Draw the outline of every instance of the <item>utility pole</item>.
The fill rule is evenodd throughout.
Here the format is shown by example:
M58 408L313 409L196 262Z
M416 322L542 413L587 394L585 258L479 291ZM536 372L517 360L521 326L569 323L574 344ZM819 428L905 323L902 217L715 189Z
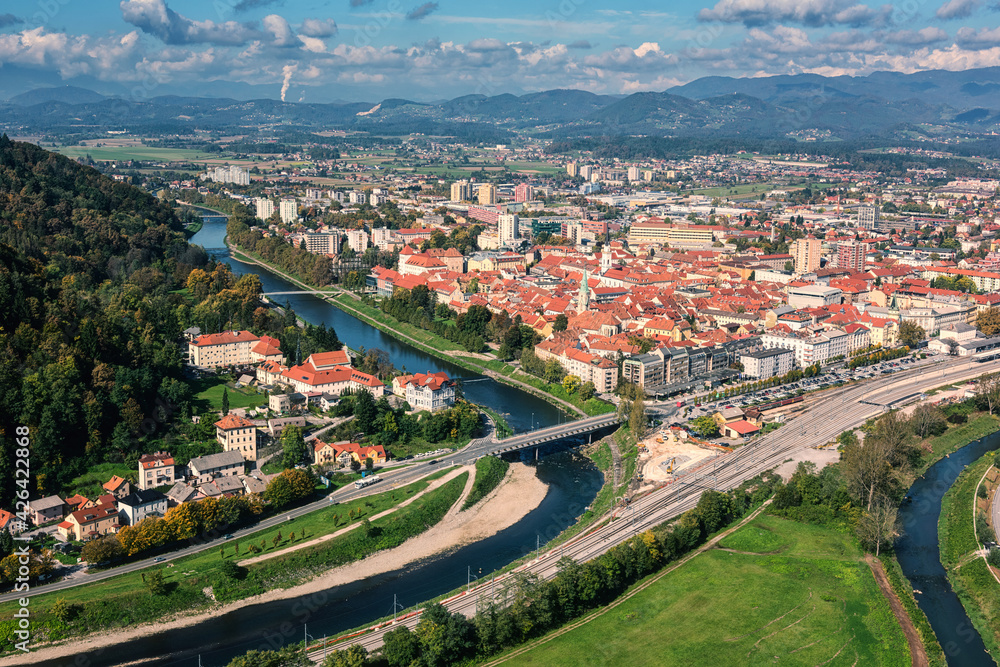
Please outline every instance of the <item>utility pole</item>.
M395 623L397 619L397 608L401 610L403 609L402 605L397 602L397 597L394 593L393 612L393 622Z

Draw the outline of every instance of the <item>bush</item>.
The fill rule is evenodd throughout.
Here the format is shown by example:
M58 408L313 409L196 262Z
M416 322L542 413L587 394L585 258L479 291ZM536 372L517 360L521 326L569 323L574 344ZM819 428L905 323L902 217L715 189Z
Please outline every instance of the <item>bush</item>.
M978 514L975 519L975 523L977 536L980 543L983 544L987 542L996 542L996 537L986 518L986 516L982 514Z
M220 567L220 574L228 579L237 580L241 580L246 577L247 572L246 568L238 565L233 561L224 561ZM255 547L251 544L251 553Z
M498 457L486 456L476 461L476 477L472 488L461 510L468 509L488 494L500 484L509 469L509 464Z
M995 547L989 551L987 557L987 561L992 567L1000 568L1000 548Z

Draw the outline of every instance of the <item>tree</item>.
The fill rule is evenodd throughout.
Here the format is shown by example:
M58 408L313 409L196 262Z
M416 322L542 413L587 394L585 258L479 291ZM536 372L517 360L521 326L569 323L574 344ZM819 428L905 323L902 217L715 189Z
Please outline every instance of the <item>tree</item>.
M548 383L560 383L567 373L565 371L557 359L553 357L548 360L545 364L543 374L544 381Z
M421 651L420 641L407 627L403 626L397 629L387 633L383 637L383 645L381 653L388 663L389 667L409 667L419 659Z
M283 457L282 461L285 468L293 468L305 458L308 452L308 447L305 442L301 428L297 426L286 426L281 433L281 438Z
M364 464L366 471L371 472L374 470L374 460L370 457L365 457Z
M298 500L309 497L315 489L315 481L309 472L297 469L287 469L271 480L264 492L265 499L275 507L280 508Z
M986 408L991 416L994 410L1000 405L1000 374L995 374L980 378L976 388L975 396L977 405L981 409Z
M630 429L636 438L641 438L645 431L647 424L647 420L645 412L645 404L642 396L640 394L632 403L629 414L629 425Z
M568 319L566 315L561 313L556 316L553 325L553 331L558 332L565 331L568 326Z
M720 432L718 424L711 416L705 415L689 421L689 426L702 437L711 438L719 436Z
M582 384L579 389L579 393L580 399L585 401L588 400L594 396L596 392L596 389L594 383L590 381Z
M926 335L925 330L914 322L910 321L904 321L900 324L898 337L901 343L913 349L918 344L925 339Z
M341 650L333 651L322 664L322 667L365 667L368 663L368 651L363 646L357 645L352 645L345 649Z
M366 389L363 389L354 396L354 405L355 423L358 429L365 434L373 434L378 411L372 394Z
M301 647L297 646L288 646L275 651L263 650L265 651L252 650L241 656L234 658L226 667L311 667L315 664L310 660Z
M921 438L925 438L931 435L939 435L947 429L947 425L946 418L943 412L938 408L929 404L920 404L914 411L909 420L909 425L915 434Z
M994 306L979 313L976 319L976 326L985 336L992 336L1000 332L1000 307Z
M794 268L794 263L791 261L786 261L784 264L784 268L785 272L789 273L793 272Z
M574 394L580 386L581 378L572 374L568 374L563 378L562 385L567 394Z
M882 499L862 515L858 522L856 530L862 545L869 550L873 549L877 558L882 547L891 545L902 534L902 528L897 516L897 509L894 503L886 499Z
M112 561L125 555L117 536L113 535L106 535L85 543L80 552L80 558L84 561L90 564L97 564Z
M167 594L169 590L167 583L164 580L162 570L155 569L144 574L143 580L147 588L152 595L158 596Z
M223 388L222 403L222 416L225 416L229 414L229 400L228 391L226 387Z

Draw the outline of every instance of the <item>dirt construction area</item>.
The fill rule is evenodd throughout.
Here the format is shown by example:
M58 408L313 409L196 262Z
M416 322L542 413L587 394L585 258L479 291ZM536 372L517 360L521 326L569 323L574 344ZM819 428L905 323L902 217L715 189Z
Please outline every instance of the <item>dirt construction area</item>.
M638 466L643 482L657 483L672 480L676 474L711 459L722 452L717 449L699 443L670 429L666 434L658 433L643 440L640 450Z

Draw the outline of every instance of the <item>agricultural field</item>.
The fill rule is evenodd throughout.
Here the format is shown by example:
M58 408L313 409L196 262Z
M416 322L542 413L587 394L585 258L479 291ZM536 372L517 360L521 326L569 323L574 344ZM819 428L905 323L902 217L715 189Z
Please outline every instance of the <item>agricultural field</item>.
M84 157L88 155L96 161L118 161L131 160L164 161L192 160L215 161L221 164L225 159L217 153L210 153L189 149L157 148L142 146L104 146L100 147L82 146L55 147L55 151L72 158Z
M781 664L845 666L860 665L910 665L907 642L865 561L850 536L825 527L808 525L764 515L722 541L722 547L698 556L601 616L509 661L516 665L630 665L634 667L666 665L746 665Z

